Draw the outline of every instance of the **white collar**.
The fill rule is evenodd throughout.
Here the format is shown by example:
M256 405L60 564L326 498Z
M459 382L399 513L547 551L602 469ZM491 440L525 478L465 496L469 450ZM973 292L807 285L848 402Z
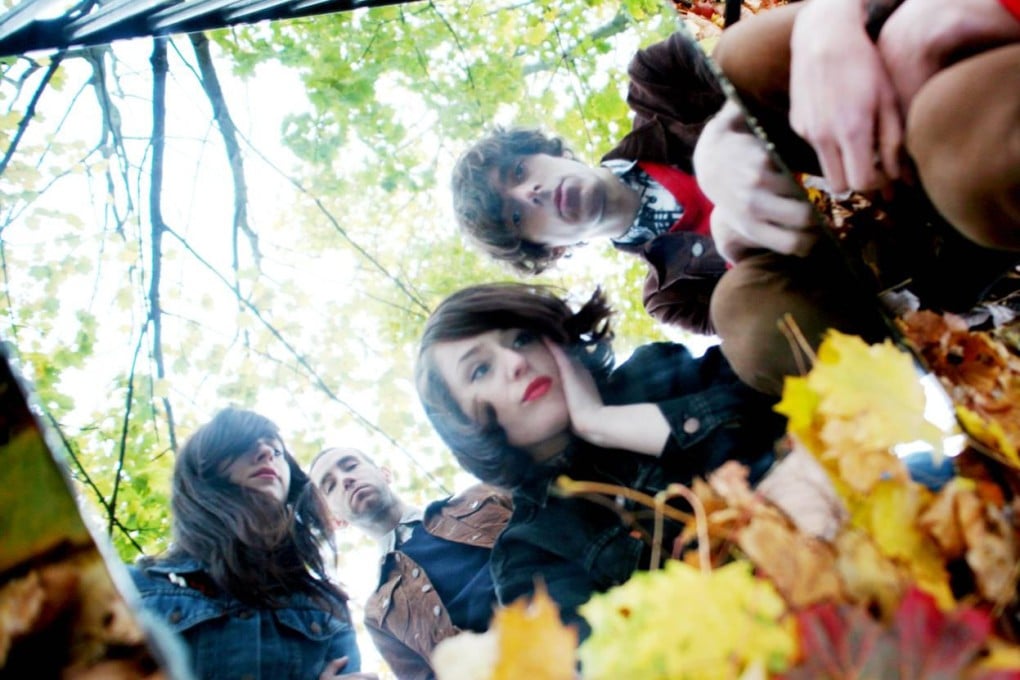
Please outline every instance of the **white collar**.
M402 541L406 541L410 537L411 523L423 521L424 517L423 509L416 507L407 507L399 520L397 525L389 532L378 539L377 544L380 556L384 556L389 553L395 551L397 543L397 531L401 531L401 537Z

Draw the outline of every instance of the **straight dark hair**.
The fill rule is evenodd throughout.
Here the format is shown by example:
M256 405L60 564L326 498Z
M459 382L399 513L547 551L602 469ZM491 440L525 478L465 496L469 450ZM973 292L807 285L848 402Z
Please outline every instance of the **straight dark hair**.
M473 337L493 330L518 329L527 330L560 344L591 371L597 383L603 384L612 369L614 358L611 346L610 310L600 288L575 312L553 288L519 283L493 283L469 287L455 293L441 303L427 321L420 345L415 375L416 387L426 414L440 436L450 448L461 466L484 482L508 488L519 486L536 468L536 464L527 452L508 443L505 432L492 417L485 423L476 423L461 410L438 370L431 350L436 344Z
M252 450L259 439L277 438L282 442L278 427L271 420L251 411L227 408L197 430L187 441L177 456L173 476L171 506L172 510L173 544L167 556L188 556L202 561L215 584L242 602L257 606L280 607L293 592L310 595L335 613L342 614L347 595L329 580L320 548L326 545L336 553L324 500L288 450L284 452L291 478L285 503L279 503L268 494L238 485L225 478L224 469L230 462Z

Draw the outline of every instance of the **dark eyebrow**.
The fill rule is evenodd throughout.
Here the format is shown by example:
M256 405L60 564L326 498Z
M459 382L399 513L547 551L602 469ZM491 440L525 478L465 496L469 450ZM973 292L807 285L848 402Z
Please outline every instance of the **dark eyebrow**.
M334 467L342 467L351 461L357 461L360 459L354 455L349 454L343 456L338 459Z

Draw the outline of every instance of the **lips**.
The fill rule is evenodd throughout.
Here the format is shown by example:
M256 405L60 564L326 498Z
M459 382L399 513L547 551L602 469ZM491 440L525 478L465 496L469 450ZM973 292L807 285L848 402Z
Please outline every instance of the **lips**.
M543 396L548 392L552 385L552 379L547 376L540 376L530 383L525 390L522 400L524 402L529 402L537 399Z
M565 201L565 193L563 187L563 181L554 189L553 200L559 215L562 219L564 217Z
M349 495L349 504L353 505L358 496L364 491L371 490L372 486L367 484L363 484L357 486L352 489Z
M269 467L260 467L250 476L260 478L270 478L278 479L279 475L273 468Z

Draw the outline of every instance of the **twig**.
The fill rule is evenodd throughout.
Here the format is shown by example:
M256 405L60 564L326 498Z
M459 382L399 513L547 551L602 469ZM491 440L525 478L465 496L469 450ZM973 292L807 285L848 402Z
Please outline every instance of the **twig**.
M20 121L11 143L0 162L0 176L4 173L31 121L34 117L36 107L42 95L63 59L65 51L61 50L54 55L49 66L44 74L41 82L29 102L24 115Z

